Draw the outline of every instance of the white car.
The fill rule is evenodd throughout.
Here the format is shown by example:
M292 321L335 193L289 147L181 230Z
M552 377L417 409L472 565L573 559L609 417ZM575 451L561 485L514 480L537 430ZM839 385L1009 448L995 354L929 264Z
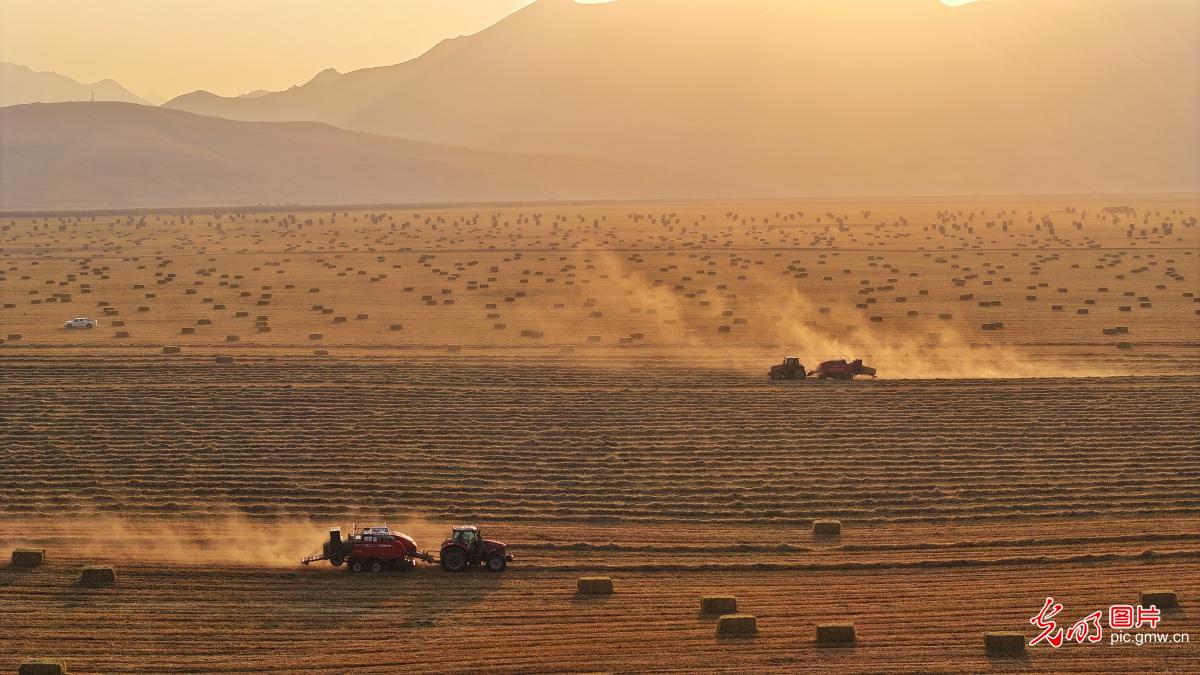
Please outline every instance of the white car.
M64 327L69 329L76 328L93 328L97 326L98 321L82 317L77 317L65 322Z

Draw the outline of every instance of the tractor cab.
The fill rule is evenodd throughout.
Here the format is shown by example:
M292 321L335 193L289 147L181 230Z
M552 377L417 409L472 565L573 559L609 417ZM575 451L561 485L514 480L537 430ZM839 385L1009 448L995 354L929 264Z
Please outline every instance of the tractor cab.
M481 534L476 526L460 526L452 528L452 534L451 541L466 548L468 552L473 554L477 552L481 538Z

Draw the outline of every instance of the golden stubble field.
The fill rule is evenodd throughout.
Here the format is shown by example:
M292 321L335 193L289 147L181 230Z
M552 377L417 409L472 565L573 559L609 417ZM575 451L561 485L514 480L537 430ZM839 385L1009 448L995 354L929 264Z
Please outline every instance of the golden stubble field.
M1200 637L1200 395L1196 202L1064 199L1053 202L777 202L492 206L398 209L151 213L0 218L0 546L47 548L48 563L32 570L0 566L0 669L13 670L24 657L60 656L77 672L304 670L851 670L1188 670L1200 657L1198 644L1033 646L1023 657L988 657L983 631L1037 632L1028 621L1049 594L1064 604L1063 624L1158 587L1177 591L1181 607L1166 613L1159 631ZM507 573L346 575L344 568L298 566L330 524L383 519L433 548L453 522L476 522L518 556ZM811 366L827 358L862 357L881 374L874 382L769 382L765 369L789 353ZM759 621L756 637L720 638L697 604L704 594L730 594ZM854 621L857 647L817 647L816 624ZM577 576L611 575L618 592L602 599L575 595ZM115 565L117 583L94 589L75 584L85 563ZM813 536L813 519L840 519L840 537ZM62 329L75 315L98 319L96 329Z

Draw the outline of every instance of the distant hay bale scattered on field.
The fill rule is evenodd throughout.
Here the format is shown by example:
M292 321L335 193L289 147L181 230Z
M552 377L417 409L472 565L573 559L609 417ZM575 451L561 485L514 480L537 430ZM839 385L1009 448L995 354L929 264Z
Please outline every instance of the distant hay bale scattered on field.
M177 354L181 353L181 347L177 346L162 346L162 354Z
M370 316L366 313L360 313L356 315L355 320L367 320Z
M313 354L317 356L328 356L329 353L328 350L321 349L313 350Z
M949 313L942 313L937 316L941 320L949 320L953 318L953 315Z
M585 595L605 595L614 593L614 587L613 580L609 577L593 576L595 577L579 577L577 584L577 593Z
M447 347L447 353L457 353L461 352L462 348L460 345L451 345Z
M219 355L215 357L215 362L219 364L230 364L234 363L234 359L232 356L224 355Z
M238 342L241 338L237 335L227 335L226 340L228 342Z
M841 534L841 524L840 520L826 519L813 520L813 534L819 536L835 536Z
M539 330L535 330L527 329L520 332L521 337L534 338L540 338L544 336L544 332Z
M389 326L389 330L394 332L403 330L403 324L392 324Z
M18 333L11 333L6 336L7 341L17 341L22 339L22 334Z
M1131 342L1116 342L1116 348L1122 350L1128 350L1134 348Z
M82 569L81 576L79 581L81 585L94 586L105 585L114 583L116 579L115 571L112 566L100 565L89 565Z
M68 672L65 660L54 658L36 658L34 659L26 659L21 662L18 668L18 675L63 675Z
M45 549L17 548L12 553L11 561L14 566L23 567L35 567L42 564L45 558Z
M333 322L335 324L345 323L348 319L344 316L338 316L334 317Z
M816 625L816 641L818 645L853 645L856 641L856 631L854 623L828 623Z
M183 327L181 330L181 334L194 334L195 332L195 328L193 327Z
M325 336L321 333L311 333L307 335L309 340L320 340Z
M1139 605L1142 607L1148 607L1152 605L1160 609L1174 608L1178 607L1178 598L1176 592L1172 590L1157 589L1155 590L1147 590L1141 591L1139 598Z
M758 632L756 618L754 615L744 614L728 614L719 616L716 631L718 635L753 635Z
M700 599L700 611L705 614L733 614L737 612L737 598L733 596L715 595L710 596L702 596Z
M130 336L129 331L116 331L113 338L129 338Z
M1018 632L988 632L984 634L985 651L991 655L1010 655L1023 654L1025 650L1025 636Z
M991 323L987 323L981 324L981 329L991 331L1003 329L1004 325L1002 322L993 322Z

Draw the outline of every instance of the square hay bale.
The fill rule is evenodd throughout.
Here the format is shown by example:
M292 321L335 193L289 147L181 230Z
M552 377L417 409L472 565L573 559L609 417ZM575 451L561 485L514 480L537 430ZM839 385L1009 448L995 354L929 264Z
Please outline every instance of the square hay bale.
M231 356L223 355L219 355L215 357L215 362L219 364L230 364L234 363L234 358Z
M1023 654L1025 650L1025 636L1018 632L986 632L984 636L985 652L992 655L1008 655Z
M96 565L88 565L83 568L79 582L83 585L92 586L107 585L115 582L115 571L112 566Z
M856 633L854 623L828 623L816 625L816 642L820 645L853 645L856 641Z
M177 346L163 346L162 351L163 354L177 354L181 353L181 347Z
M722 615L735 614L737 611L737 601L735 596L725 596L712 595L700 597L700 609L702 613Z
M113 338L126 338L130 337L130 333L127 331L116 331Z
M45 553L45 549L17 548L12 553L11 561L14 566L25 567L35 567L44 563Z
M328 356L329 353L328 350L321 349L313 350L313 354L317 356Z
M61 659L49 658L24 659L20 664L18 670L18 675L64 675L67 671L67 667L65 661Z
M1174 608L1178 607L1178 601L1177 594L1172 590L1156 589L1158 590L1147 590L1141 591L1139 599L1139 605L1143 607L1148 607L1152 605L1160 609L1170 608Z
M841 524L839 520L825 519L821 519L813 521L813 534L820 536L831 536L840 535L841 531Z
M609 577L600 577L579 577L577 584L577 593L587 595L601 595L612 594L614 591L613 580Z
M748 614L727 614L719 617L716 631L718 635L753 635L757 633L756 617Z
M307 336L309 340L320 340L324 337L322 333L311 333Z

